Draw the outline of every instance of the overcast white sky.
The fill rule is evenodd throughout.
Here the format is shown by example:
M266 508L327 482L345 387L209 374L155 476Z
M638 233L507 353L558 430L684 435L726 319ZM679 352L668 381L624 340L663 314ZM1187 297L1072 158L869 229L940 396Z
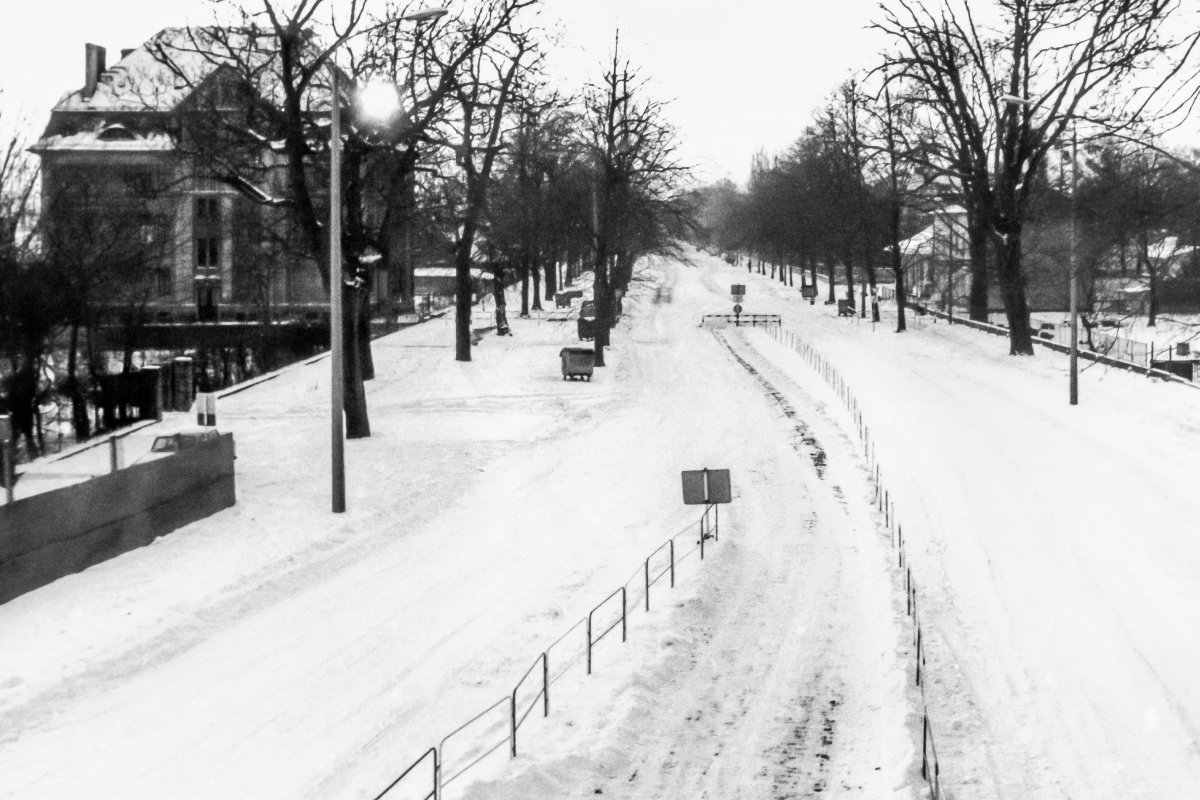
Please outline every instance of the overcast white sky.
M747 177L751 155L764 146L770 154L784 149L798 136L823 98L854 70L875 64L879 41L866 30L877 0L739 0L722 4L708 0L545 0L545 17L563 22L563 40L552 57L552 67L577 85L598 75L619 26L623 50L651 81L654 94L673 101L669 112L681 132L687 160L700 166L704 180L727 176L741 183ZM13 120L16 108L23 109L36 136L45 122L50 108L64 92L82 86L85 41L108 47L110 64L122 48L138 46L162 28L211 18L203 0L122 0L113 4L86 0L10 0L0 30L0 89L4 123Z

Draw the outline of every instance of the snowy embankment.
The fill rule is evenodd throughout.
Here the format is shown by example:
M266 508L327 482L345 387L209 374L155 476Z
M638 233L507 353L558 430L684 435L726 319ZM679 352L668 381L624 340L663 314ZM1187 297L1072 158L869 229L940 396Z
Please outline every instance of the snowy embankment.
M1200 392L1098 365L1082 365L1079 407L1067 405L1067 357L1041 350L1035 358L1009 358L1005 340L909 315L910 332L896 336L893 308L886 308L884 323L835 317L829 307L809 305L772 282L740 273L749 283L746 310L783 312L788 326L835 364L860 402L903 528L923 603L931 714L938 725L942 773L958 798L1186 799L1200 787L1200 692L1192 675L1200 653L1200 541L1195 536L1200 468ZM770 358L801 371L794 353L777 346Z
M541 652L574 626L670 536L694 524L700 510L680 504L679 470L730 467L736 500L721 513L721 538L702 565L694 555L680 563L676 590L656 587L652 611L631 616L627 645L610 636L597 647L594 677L577 662L554 683L550 718L530 717L521 730L519 759L494 754L447 789L468 797L794 797L817 791L834 796L911 797L917 790L911 661L901 589L861 457L832 393L809 372L796 371L755 332L712 333L696 327L701 313L727 310L730 269L706 257L693 266L659 263L632 292L608 362L591 384L561 381L557 349L575 341L573 321L515 320L513 338L483 335L471 364L453 362L451 320L439 320L384 338L375 345L377 376L369 390L373 437L347 443L348 514L329 514L328 369L326 362L296 368L221 403L219 425L237 437L239 502L235 508L0 606L0 765L0 798L372 797L424 750L508 693Z

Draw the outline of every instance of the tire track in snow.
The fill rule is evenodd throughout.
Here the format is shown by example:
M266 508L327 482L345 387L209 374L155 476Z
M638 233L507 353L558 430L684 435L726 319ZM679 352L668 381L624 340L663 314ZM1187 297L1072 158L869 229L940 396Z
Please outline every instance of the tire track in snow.
M731 355L751 376L755 378L764 390L776 403L785 417L793 423L793 437L792 446L799 452L806 453L812 461L818 477L824 479L827 462L827 458L825 450L804 422L798 418L797 412L781 391L735 350L723 334L714 331L714 335ZM836 494L842 495L839 489Z

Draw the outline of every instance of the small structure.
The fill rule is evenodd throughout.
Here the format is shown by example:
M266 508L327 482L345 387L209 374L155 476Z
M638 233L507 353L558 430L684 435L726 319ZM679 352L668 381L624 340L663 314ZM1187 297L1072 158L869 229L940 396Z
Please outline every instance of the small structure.
M594 349L577 347L565 347L560 350L561 365L563 380L574 380L578 377L590 381L593 374L595 358Z

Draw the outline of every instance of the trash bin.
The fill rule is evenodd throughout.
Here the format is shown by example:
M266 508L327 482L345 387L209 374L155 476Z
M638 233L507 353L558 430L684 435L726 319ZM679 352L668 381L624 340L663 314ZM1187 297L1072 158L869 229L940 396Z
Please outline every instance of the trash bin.
M561 365L563 380L573 380L577 377L585 379L590 382L593 373L595 356L594 350L590 348L566 347L560 350Z

